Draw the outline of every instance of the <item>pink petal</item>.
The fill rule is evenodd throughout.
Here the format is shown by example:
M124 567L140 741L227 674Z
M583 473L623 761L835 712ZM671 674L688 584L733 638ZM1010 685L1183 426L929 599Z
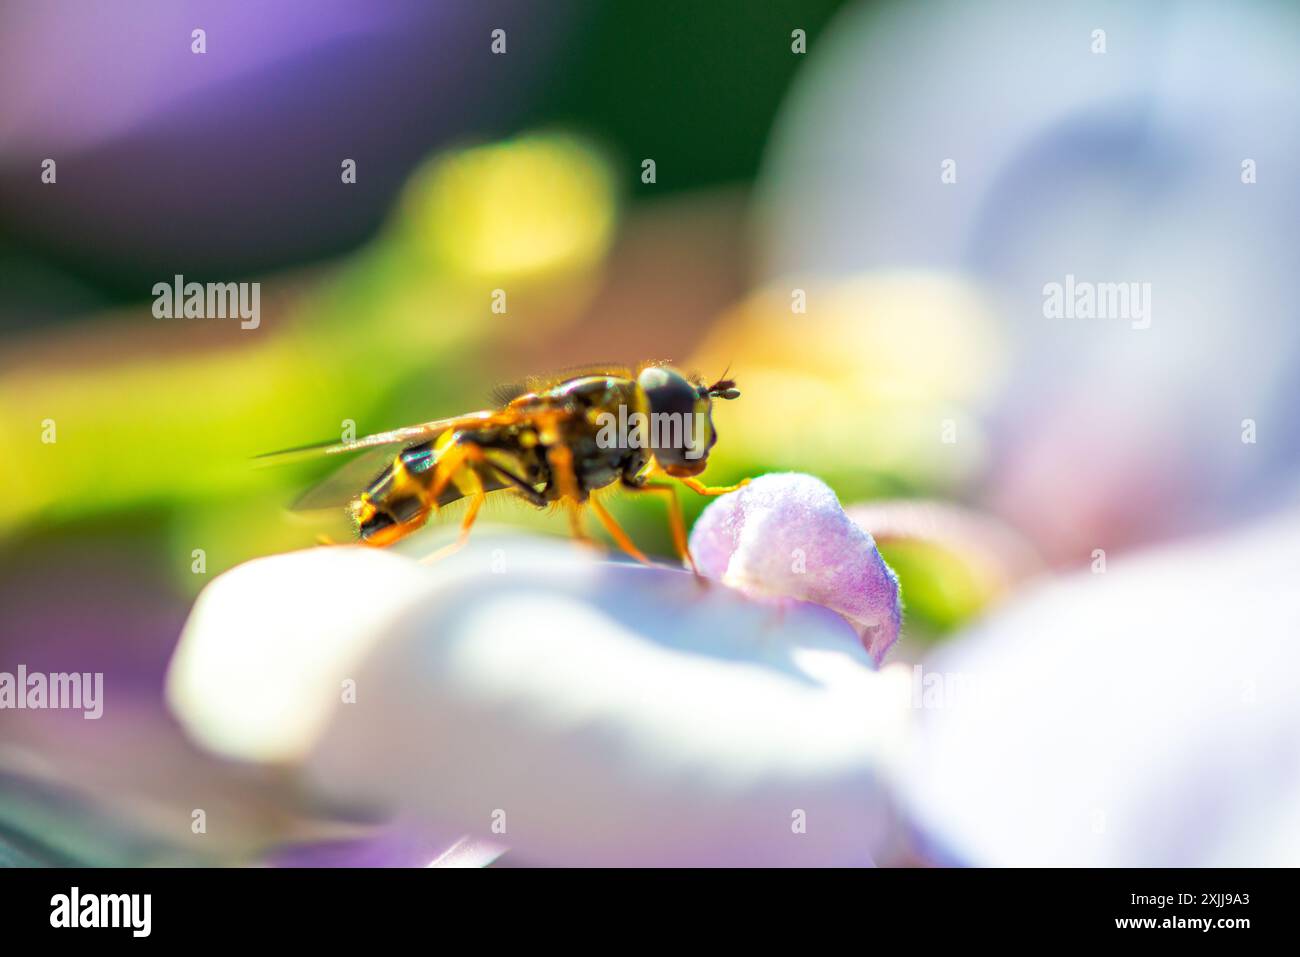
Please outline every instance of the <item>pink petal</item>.
M833 491L819 479L795 472L763 475L742 488L713 502L698 519L691 534L691 549L701 572L751 595L812 601L836 612L850 623L877 665L897 639L901 623L901 606L897 575L886 565L871 536L847 516Z

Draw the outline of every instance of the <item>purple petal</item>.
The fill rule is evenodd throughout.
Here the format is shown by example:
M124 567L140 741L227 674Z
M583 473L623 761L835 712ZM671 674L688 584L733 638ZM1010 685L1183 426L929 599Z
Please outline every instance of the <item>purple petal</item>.
M871 536L847 516L831 488L817 478L796 472L764 475L712 503L695 523L690 543L699 571L751 595L795 599L824 605L848 620L877 664L897 639L901 623L901 606L897 575L886 565Z

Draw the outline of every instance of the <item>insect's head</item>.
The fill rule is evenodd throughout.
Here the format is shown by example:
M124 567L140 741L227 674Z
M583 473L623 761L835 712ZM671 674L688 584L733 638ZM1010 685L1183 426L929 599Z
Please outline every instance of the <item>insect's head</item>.
M650 446L656 460L668 474L680 477L694 476L704 471L709 453L717 439L711 415L712 400L716 398L731 400L740 397L733 381L724 377L711 385L695 382L676 370L666 366L652 366L640 371L637 381L646 398L651 418Z

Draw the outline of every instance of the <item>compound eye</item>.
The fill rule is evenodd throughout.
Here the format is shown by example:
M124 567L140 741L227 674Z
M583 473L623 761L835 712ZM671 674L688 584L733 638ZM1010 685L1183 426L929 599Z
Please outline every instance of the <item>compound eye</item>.
M653 367L642 370L637 381L648 397L651 412L659 414L666 413L684 417L691 415L696 409L696 403L700 398L699 390L680 374L671 369L660 367Z
M705 467L708 453L713 441L709 411L710 403L707 395L702 395L700 389L675 370L662 367L653 367L642 371L637 381L646 394L650 410L650 444L656 459L670 474L684 476L698 474Z

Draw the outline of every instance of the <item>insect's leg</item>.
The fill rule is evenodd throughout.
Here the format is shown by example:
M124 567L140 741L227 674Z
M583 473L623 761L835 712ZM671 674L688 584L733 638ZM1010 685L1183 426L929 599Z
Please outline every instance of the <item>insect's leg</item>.
M577 502L567 502L563 503L568 506L571 535L579 543L589 546L594 546L595 544L585 529L582 519L582 506Z
M434 479L426 495L427 500L435 510L440 495L458 474L470 488L468 505L457 539L421 559L421 563L432 564L460 550L467 543L471 529L486 498L482 480L475 466L488 462L482 448L472 441L463 439L449 447L437 463Z
M472 442L461 441L451 445L440 457L436 463L434 477L426 496L428 502L432 508L437 509L439 497L456 474L467 461L482 461L483 451Z
M492 468L496 475L520 492L528 502L538 507L544 507L549 504L546 498L522 478L495 462L488 461L487 465Z
M579 542L588 545L595 544L583 528L582 509L585 498L579 484L574 464L572 450L548 431L542 434L543 442L550 438L556 440L546 448L546 457L551 476L550 483L558 493L558 500L570 509L569 515L571 534Z
M625 482L624 487L630 491L663 495L667 499L669 523L675 549L681 559L685 561L698 578L700 574L689 549L685 523L680 504L677 498L675 488L669 484L650 482L637 483L633 482Z
M632 558L644 564L652 564L649 560L634 543L609 512L593 497L589 502L602 524L619 547Z
M582 502L584 497L579 486L572 451L567 445L560 443L548 447L546 453L547 460L555 485L561 496L578 503Z
M731 486L707 486L692 477L680 477L676 479L700 495L707 496L718 496L732 492L748 484L750 479L746 478Z
M432 564L460 550L467 543L473 525L486 497L481 478L473 466L465 469L465 476L473 489L469 494L469 502L457 539L419 560L424 564Z

